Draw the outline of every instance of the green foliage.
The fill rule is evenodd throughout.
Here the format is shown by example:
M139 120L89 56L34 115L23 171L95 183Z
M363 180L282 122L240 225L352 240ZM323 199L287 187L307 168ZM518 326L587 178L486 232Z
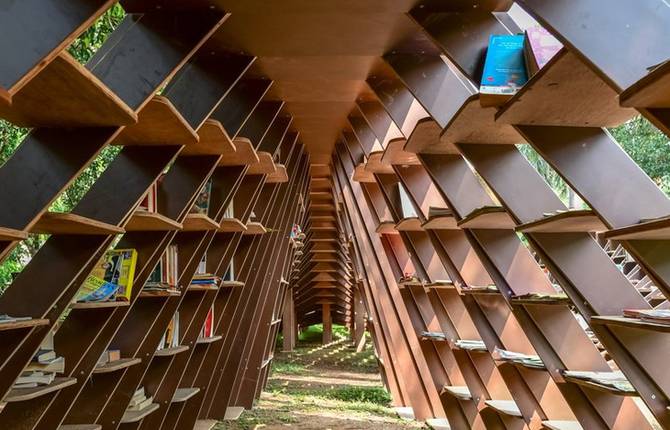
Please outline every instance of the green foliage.
M609 130L612 135L629 155L641 168L666 194L670 194L670 139L643 117L639 116L632 119L618 127Z
M570 189L564 181L534 149L529 144L524 144L522 145L518 145L519 150L535 168L559 197L567 204L568 202Z
M116 4L106 12L68 48L69 53L81 63L86 63L95 53L125 16L125 12L119 4ZM65 212L70 211L85 194L119 152L119 147L106 147L96 158L75 180L68 189L59 196L50 209L54 211ZM21 271L47 239L48 235L30 235L29 238L20 243L6 258L0 265L0 291L4 290L12 281L12 274ZM0 120L0 168L11 157L30 131L29 129L18 127L8 122Z
M68 49L68 52L83 65L94 55L114 29L118 26L125 16L125 13L121 5L117 3L106 12L87 30L74 41Z
M319 392L317 395L325 398L352 403L369 403L377 405L387 406L390 404L391 400L390 394L382 387L348 386L349 387L336 388Z

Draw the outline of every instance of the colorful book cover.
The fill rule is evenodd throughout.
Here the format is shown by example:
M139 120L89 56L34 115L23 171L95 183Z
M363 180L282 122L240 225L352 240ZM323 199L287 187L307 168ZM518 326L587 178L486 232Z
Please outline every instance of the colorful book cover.
M87 278L78 293L77 300L84 302L113 300L120 297L129 300L134 278L136 262L137 262L137 252L133 249L117 249L108 251L105 255L96 265L91 273Z
M540 26L536 26L527 29L525 32L525 57L528 74L530 76L534 75L540 69L546 65L564 46L550 33L544 28Z
M480 87L480 93L486 95L510 96L516 93L520 87L526 83L527 79L524 57L524 35L491 35L489 41L489 46L487 51L483 74Z
M121 261L121 269L118 281L119 290L116 296L129 300L131 295L133 283L134 283L135 270L137 262L137 252L133 249L119 249L112 252L118 256Z

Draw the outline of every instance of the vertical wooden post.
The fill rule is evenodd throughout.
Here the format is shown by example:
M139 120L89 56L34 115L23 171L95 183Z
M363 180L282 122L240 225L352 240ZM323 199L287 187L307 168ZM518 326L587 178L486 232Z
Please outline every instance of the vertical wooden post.
M358 287L354 291L354 312L352 336L353 344L356 348L357 353L363 350L365 342L365 327L366 317L365 308L363 304L363 297Z
M322 313L323 331L322 342L324 345L333 342L332 329L332 319L330 307L330 303L322 303Z
M288 290L285 295L282 323L283 341L283 352L292 352L296 344L296 335L297 333L295 321L295 314L293 294L292 290Z

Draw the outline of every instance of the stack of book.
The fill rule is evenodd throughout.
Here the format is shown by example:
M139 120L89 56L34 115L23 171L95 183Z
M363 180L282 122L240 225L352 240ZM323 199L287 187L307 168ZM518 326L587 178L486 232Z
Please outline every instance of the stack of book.
M157 264L143 288L144 291L153 292L178 292L178 250L177 245L169 245L165 252Z
M439 341L445 341L448 339L447 338L446 334L439 332L422 331L420 335L422 339L432 340Z
M527 75L524 56L524 35L491 35L485 60L483 73L480 86L480 104L485 107L502 105L518 91L527 81Z
M497 286L493 285L485 285L481 286L477 285L471 285L463 289L464 291L483 292L498 292L498 290Z
M211 197L212 180L211 177L203 187L189 213L195 213L200 214L207 215L208 213Z
M127 411L141 411L145 409L151 405L153 401L153 397L151 396L147 397L144 387L140 387L140 388L136 390L133 396L130 401Z
M198 273L200 274L195 274L191 282L190 286L203 286L218 287L221 280L218 276L208 273Z
M522 300L545 301L550 301L548 302L557 301L568 301L568 296L564 293L553 293L555 294L547 293L528 293L512 297L512 299Z
M39 349L23 372L15 382L14 388L31 388L52 383L57 374L61 374L65 372L65 367L64 358L56 355L53 344L53 333L50 333L44 340Z
M576 371L564 370L563 375L564 377L582 380L623 392L630 393L634 393L636 390L623 374L621 371L602 372L586 371Z
M121 359L121 354L120 350L113 349L111 350L106 350L100 357L96 365L98 367L103 366L107 364L112 363Z
M670 325L670 310L664 309L623 309L623 317L633 318L637 318L646 321L655 323L660 324Z
M76 298L76 302L99 302L121 300L130 300L133 284L138 255L136 249L114 249L106 252L102 259L98 262L91 273L86 279L79 291Z
M207 316L199 337L204 339L211 338L213 335L214 308L213 305L208 312Z
M535 355L530 355L509 351L495 347L493 355L494 359L498 361L517 363L527 367L530 367L540 369L544 369L545 365L539 357Z
M179 312L176 312L172 318L158 346L157 350L178 347L180 344L180 333Z
M14 317L7 314L0 314L0 324L6 324L24 321L28 321L32 320L32 317Z
M460 349L464 350L475 351L487 351L486 347L483 341L479 340L466 340L460 339L455 341L455 346Z

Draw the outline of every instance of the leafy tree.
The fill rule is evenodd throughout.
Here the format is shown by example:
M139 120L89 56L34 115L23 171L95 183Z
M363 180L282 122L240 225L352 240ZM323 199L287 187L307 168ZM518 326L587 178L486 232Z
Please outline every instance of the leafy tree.
M125 16L125 12L119 4L115 4L107 11L87 30L71 44L67 51L78 61L84 65L92 57ZM120 148L114 147L107 147L100 154L75 180L70 187L60 195L49 210L64 212L70 211L84 195L118 153ZM0 266L0 291L11 283L13 273L20 272L44 243L48 236L35 234L23 241L11 252ZM8 122L0 120L0 168L12 155L30 131L29 129L18 127Z

